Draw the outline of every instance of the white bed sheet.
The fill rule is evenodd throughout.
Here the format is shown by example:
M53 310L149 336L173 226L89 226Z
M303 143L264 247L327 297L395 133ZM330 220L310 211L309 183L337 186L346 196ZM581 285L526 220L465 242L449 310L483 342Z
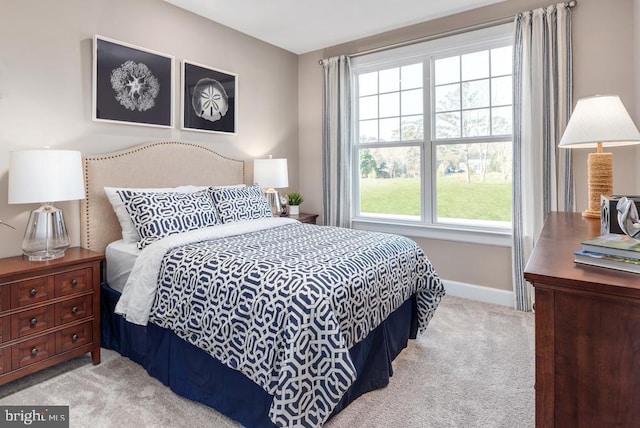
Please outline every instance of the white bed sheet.
M113 289L122 292L132 270L136 260L141 252L137 247L136 243L127 243L122 239L108 244L105 251L106 263L106 279L109 286Z

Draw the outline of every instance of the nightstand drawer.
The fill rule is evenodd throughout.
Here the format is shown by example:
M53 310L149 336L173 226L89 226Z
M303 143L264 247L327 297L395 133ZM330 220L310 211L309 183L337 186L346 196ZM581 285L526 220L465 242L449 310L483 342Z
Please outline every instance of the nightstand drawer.
M15 283L11 285L11 294L12 308L17 308L48 300L54 297L54 279L50 276L46 276L44 277L36 278Z
M12 368L13 370L33 364L48 358L55 354L55 334L49 334L28 340L13 346L12 349Z
M48 305L43 307L27 310L11 316L11 323L12 339L22 337L40 332L46 329L54 327L54 305Z
M84 318L92 315L92 294L80 297L71 299L56 304L55 313L55 317L56 325L59 325Z
M92 322L90 321L76 326L70 327L56 333L57 335L56 341L57 345L57 352L60 353L74 349L92 342L93 340Z
M55 276L55 292L56 296L65 296L91 290L92 286L92 269L81 269L56 275Z

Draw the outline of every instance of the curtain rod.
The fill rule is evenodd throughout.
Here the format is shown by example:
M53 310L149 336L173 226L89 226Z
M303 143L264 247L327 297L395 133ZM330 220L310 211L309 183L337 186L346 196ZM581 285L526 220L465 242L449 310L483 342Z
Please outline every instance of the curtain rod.
M511 22L515 17L517 15L513 15L482 23L472 25L467 27L450 30L430 35L393 44L379 47L347 55L351 58L383 51L429 41L445 37L453 36L472 31L479 30ZM564 4L571 8L577 6L577 0L572 0ZM323 60L319 60L319 64L321 65Z

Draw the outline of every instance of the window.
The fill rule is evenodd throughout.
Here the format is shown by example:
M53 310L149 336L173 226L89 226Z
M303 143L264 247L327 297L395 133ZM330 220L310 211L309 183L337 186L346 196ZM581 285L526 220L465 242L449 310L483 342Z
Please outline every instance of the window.
M512 24L488 29L361 57L353 59L355 105L354 180L354 208L355 220L383 223L479 230L511 230L512 153Z

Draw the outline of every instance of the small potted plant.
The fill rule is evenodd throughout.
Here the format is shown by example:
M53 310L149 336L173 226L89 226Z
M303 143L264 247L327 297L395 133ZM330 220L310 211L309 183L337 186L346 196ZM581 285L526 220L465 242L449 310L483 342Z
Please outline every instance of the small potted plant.
M299 215L299 206L304 200L303 196L299 193L297 192L293 192L288 194L287 199L288 197L289 213L291 215Z

